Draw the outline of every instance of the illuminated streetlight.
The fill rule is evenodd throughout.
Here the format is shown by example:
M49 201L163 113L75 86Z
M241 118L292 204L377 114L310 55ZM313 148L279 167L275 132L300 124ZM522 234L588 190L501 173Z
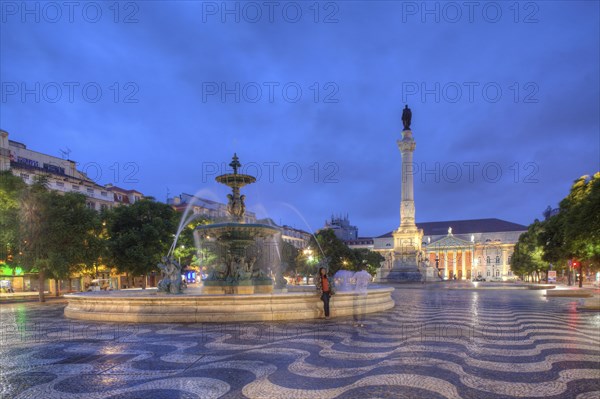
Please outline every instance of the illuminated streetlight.
M308 248L303 250L304 255L307 256L308 261L311 262L312 262L314 258L313 259L312 252L313 252L311 248L310 247Z

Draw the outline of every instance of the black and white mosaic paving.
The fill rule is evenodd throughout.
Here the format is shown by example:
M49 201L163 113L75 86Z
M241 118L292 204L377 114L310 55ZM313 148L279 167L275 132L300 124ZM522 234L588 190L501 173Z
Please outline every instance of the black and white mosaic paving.
M577 300L566 298L545 298L542 291L483 291L397 288L393 295L396 305L393 310L365 316L364 327L356 326L353 317L297 322L214 324L126 324L83 322L66 319L63 315L64 303L2 305L0 311L0 398L92 399L183 398L482 398L600 398L600 313L576 310Z

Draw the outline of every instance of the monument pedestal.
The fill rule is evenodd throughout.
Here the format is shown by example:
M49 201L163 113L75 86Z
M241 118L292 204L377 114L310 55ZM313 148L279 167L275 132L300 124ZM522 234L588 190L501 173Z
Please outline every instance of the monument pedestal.
M393 261L392 268L382 277L382 281L407 282L420 282L423 278L419 266L419 254L423 235L423 231L414 225L410 226L402 226L393 233L394 243L394 249L392 253Z

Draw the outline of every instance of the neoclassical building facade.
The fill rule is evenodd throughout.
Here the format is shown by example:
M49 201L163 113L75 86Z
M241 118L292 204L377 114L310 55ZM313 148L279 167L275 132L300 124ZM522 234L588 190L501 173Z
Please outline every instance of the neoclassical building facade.
M526 226L498 219L475 219L467 220L417 223L417 227L423 230L422 251L425 259L429 261L429 265L437 268L444 279L470 280L480 276L488 280L508 280L514 277L510 268L510 261L515 244L518 240L519 236L527 230ZM373 250L380 252L386 258L382 265L382 270L392 268L392 253L394 246L392 232L373 238Z

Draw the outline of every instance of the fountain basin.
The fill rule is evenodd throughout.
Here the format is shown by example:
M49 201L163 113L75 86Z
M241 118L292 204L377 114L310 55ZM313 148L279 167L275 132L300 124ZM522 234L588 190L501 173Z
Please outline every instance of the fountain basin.
M64 295L68 302L64 312L65 316L72 319L94 321L136 323L157 323L176 322L181 323L222 322L273 321L315 319L323 315L323 303L313 289L305 292L297 292L244 295L217 295L203 294L201 288L188 290L184 295L158 295L155 289L128 291L91 292ZM354 292L339 292L331 298L330 306L333 317L350 316L360 313L371 313L383 311L393 308L395 304L391 297L394 287L373 287L369 289L365 300Z
M212 250L216 250L220 260L220 268L213 274L204 280L204 294L252 294L256 293L267 294L273 292L273 280L252 267L253 264L245 264L250 261L246 256L247 249L256 243L257 238L263 239L274 236L279 233L279 229L270 225L254 223L242 223L226 222L199 226L195 228L195 233L199 239L203 241L203 246L212 246ZM238 256L238 262L234 265L234 257L227 259L227 255Z

